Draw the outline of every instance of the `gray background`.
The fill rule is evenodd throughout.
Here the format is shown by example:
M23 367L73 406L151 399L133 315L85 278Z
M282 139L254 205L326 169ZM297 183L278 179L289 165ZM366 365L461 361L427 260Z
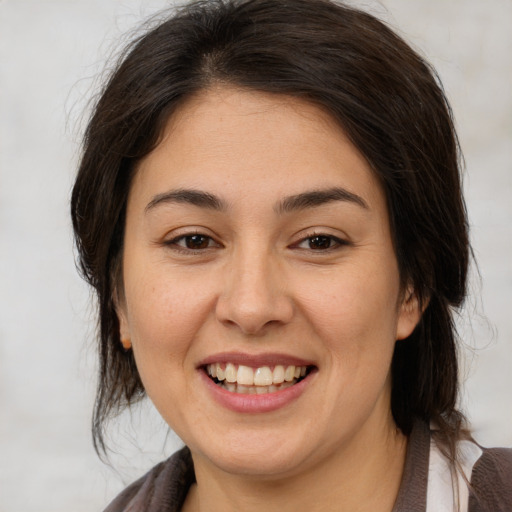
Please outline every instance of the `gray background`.
M123 417L111 430L115 451L111 467L102 464L93 452L88 428L93 399L95 359L93 345L94 311L87 288L78 278L74 266L68 207L69 194L79 151L79 136L88 99L94 94L106 56L118 46L122 34L136 26L141 19L169 3L155 0L0 0L0 512L98 511L128 482L180 444L148 404ZM481 278L473 271L472 295L459 323L465 342L462 367L465 383L462 403L470 416L477 439L486 444L512 445L512 61L511 0L389 0L354 2L389 21L438 68L454 110L467 165L465 184L475 252L479 263Z

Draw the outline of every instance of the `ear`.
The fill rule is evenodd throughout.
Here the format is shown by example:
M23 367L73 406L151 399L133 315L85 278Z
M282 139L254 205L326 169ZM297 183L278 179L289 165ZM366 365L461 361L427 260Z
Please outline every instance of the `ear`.
M399 308L399 313L397 322L396 337L397 340L404 339L411 335L421 318L422 314L428 303L428 302L421 307L420 302L413 288L408 286L403 296Z
M119 333L121 342L126 351L131 348L131 334L127 317L126 306L124 298L120 296L116 289L113 294L113 300L116 313L118 318L119 326Z
M131 337L129 326L124 309L122 309L116 308L116 310L119 322L120 338L121 340L130 339Z

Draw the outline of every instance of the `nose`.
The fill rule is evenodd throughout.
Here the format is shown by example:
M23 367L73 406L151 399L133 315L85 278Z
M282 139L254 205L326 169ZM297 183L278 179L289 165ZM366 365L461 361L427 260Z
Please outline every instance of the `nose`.
M287 285L285 277L277 262L271 256L252 251L251 254L241 254L231 260L224 271L222 289L216 304L216 315L218 320L224 324L238 329L246 335L262 335L272 326L283 325L289 323L293 316L294 310L292 298L287 292Z

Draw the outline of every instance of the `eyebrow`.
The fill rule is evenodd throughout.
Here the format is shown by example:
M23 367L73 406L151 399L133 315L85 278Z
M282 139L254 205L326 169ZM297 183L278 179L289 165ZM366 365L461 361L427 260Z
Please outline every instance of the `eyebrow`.
M302 193L285 198L274 208L278 213L282 214L320 206L330 202L339 201L353 203L365 209L369 209L368 205L364 199L358 195L340 187L336 187L323 190L315 190Z
M212 194L202 191L190 189L178 189L156 195L148 204L145 209L146 212L161 204L174 203L182 203L189 204L203 208L221 211L226 209L227 207L226 203L218 197Z
M323 190L317 190L309 191L287 197L280 201L273 209L279 214L283 214L320 206L330 202L339 201L353 203L365 209L369 209L368 205L364 199L358 195L340 187L336 187ZM156 195L148 204L145 209L146 213L161 204L176 203L181 203L190 204L202 208L219 211L223 211L227 209L227 203L216 195L203 191L191 189L178 189Z

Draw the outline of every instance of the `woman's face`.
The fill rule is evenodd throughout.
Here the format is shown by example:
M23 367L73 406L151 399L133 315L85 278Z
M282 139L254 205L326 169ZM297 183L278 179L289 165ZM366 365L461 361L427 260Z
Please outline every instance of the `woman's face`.
M366 161L331 118L316 106L294 98L220 87L200 94L186 102L168 123L162 143L142 161L133 182L128 201L123 262L123 295L118 304L122 337L131 339L137 366L146 391L166 421L191 449L196 461L230 472L267 476L293 474L334 456L341 456L394 427L390 412L390 366L395 340L410 335L420 316L414 298L402 300L384 193Z

